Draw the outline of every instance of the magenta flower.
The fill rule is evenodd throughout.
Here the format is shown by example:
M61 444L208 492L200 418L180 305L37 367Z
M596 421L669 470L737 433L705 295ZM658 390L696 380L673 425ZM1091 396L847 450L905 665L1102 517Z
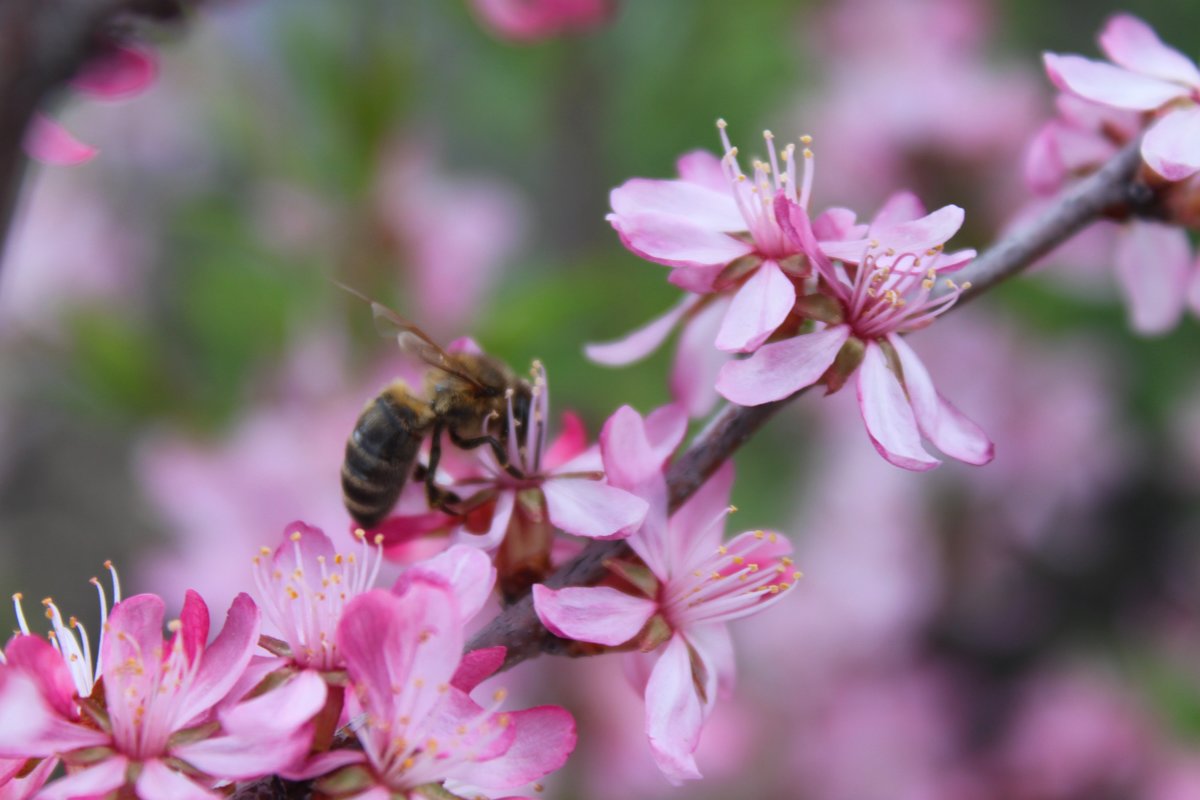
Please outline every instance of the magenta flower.
M94 670L85 632L74 622L79 638L63 623L54 604L47 605L55 632L52 645L28 633L21 616L23 632L12 639L5 650L6 668L17 676L0 682L0 709L20 708L25 716L22 726L0 726L0 758L59 758L69 767L67 776L50 783L37 795L48 799L103 795L123 789L142 799L220 797L209 789L217 779L247 779L285 769L305 754L312 736L308 721L321 707L325 690L318 677L301 675L280 687L247 700L229 694L242 677L258 640L259 612L244 593L234 601L222 632L209 644L209 611L200 596L188 591L180 619L170 624L171 639L163 638L164 602L155 595L140 595L117 602L104 621ZM36 700L27 690L31 681L37 688Z
M694 758L702 727L720 696L730 693L734 677L733 647L725 623L768 608L790 589L800 575L791 568L791 544L777 533L746 531L725 544L721 541L733 474L727 465L668 520L663 465L683 435L685 417L677 407L657 412L645 420L629 407L623 407L606 424L602 438L610 480L646 495L652 509L642 527L627 540L650 574L634 567L618 572L628 579L616 586L551 588L536 584L533 594L538 617L557 636L609 646L634 643L646 652L664 645L652 666L640 655L632 655L631 672L643 682L646 706L645 727L654 759L666 777L674 783L701 777Z
M474 9L488 28L500 37L519 42L532 42L571 33L582 32L601 25L610 18L615 8L615 0L473 0Z
M1187 233L1178 225L1156 221L1132 218L1117 226L1108 247L1115 263L1115 274L1127 304L1131 327L1143 336L1161 334L1175 328L1187 305L1200 313L1200 260L1194 260ZM1026 180L1032 190L1040 194L1053 194L1071 178L1094 171L1116 154L1120 147L1137 135L1141 125L1140 115L1083 100L1065 93L1058 98L1059 116L1044 126L1031 142L1025 165Z
M339 751L348 767L317 783L317 787L329 795L376 800L443 796L439 784L458 797L500 797L561 767L576 744L575 725L569 713L559 707L544 707L512 712L498 712L502 691L488 708L478 705L468 694L485 673L462 674L463 618L455 591L435 577L414 576L400 596L379 590L359 596L348 604L337 634L338 646L345 655L354 692L347 699L362 751Z
M819 244L803 207L782 197L775 204L780 220L798 244L802 242L817 268L819 293L800 300L820 320L818 330L761 346L750 358L725 364L718 377L717 390L730 401L749 406L778 400L824 379L834 391L857 369L857 393L864 424L877 451L889 462L908 469L927 470L941 463L921 448L922 435L947 455L971 464L985 464L993 457L993 446L984 433L937 392L925 367L900 335L926 326L947 309L970 284L958 286L948 279L949 291L936 296L933 290L939 277L962 268L974 255L974 250L945 255L942 246L962 225L963 211L952 205L917 219L923 209L913 196L900 193L885 205L864 238ZM842 352L847 355L834 367Z
M141 93L154 81L158 69L153 54L142 48L125 45L112 45L103 54L88 61L70 84L77 90L96 99L107 100L121 99ZM25 148L29 156L44 163L59 165L77 165L92 159L98 151L93 147L80 141L49 116L39 112L35 116L26 135Z
M1100 62L1074 55L1044 54L1045 66L1052 81L1061 89L1088 100L1114 108L1142 112L1155 112L1161 114L1147 131L1142 144L1142 157L1148 165L1168 180L1179 181L1200 170L1200 71L1192 60L1162 42L1150 26L1131 14L1119 14L1110 19L1099 37L1100 47L1113 63Z

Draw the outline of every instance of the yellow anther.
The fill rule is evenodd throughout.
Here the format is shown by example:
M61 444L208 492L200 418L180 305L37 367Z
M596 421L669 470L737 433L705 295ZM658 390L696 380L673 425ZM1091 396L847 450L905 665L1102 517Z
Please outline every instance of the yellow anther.
M431 737L426 743L426 750L431 753L436 753L439 746L437 740Z
M934 281L930 279L924 279L921 284L923 289L927 290L931 290L934 285Z
M48 607L53 603L52 597L46 597L42 599L41 604Z
M411 757L407 757L402 763L402 769L406 771L412 769L415 763L414 759Z
M763 130L763 136L765 140L773 140L774 134L769 130Z
M365 538L365 530L360 527L355 529L353 534L355 537L360 539Z
M759 565L756 563L750 563L747 567L750 573L756 573L759 569Z
M969 281L965 281L961 286L961 290L965 292L971 288L973 284Z
M267 556L271 554L271 549L265 546L261 546L259 551L261 555Z
M701 570L695 570L694 572L694 576L697 577L703 577L703 574Z
M382 544L384 538L383 534L377 534L374 536L373 543L378 546Z
M343 562L343 557L340 553L335 555L334 560L334 565L341 565Z
M299 598L298 592L292 587L288 586L285 591L292 600L295 600Z
M177 632L182 629L182 622L177 619L168 622L166 627L168 631Z
M811 144L813 140L812 136L807 134L800 136L799 140L802 144L807 145Z
M727 122L723 118L719 118L716 123L718 128L723 129L727 127Z
M12 595L12 599L17 602L23 601L23 593L17 592Z
M771 585L765 588L772 594L779 594L779 587L776 585Z
M785 581L778 584L779 589L785 591L790 588L791 584Z
M745 561L744 556L734 556L732 560L735 565L742 565Z
M507 689L501 688L495 691L493 695L494 702L500 702L504 700L507 696Z
M806 147L802 152L804 159L811 159L815 156L812 150Z
M761 540L765 538L765 532L762 530L756 530L754 533L755 538Z
M777 533L771 532L768 537L768 541L771 543L776 543L778 539Z
M738 508L734 505L730 504L727 509L729 513L733 513L738 511Z
M710 578L714 580L718 580L722 577L719 571L714 570L711 574Z
M723 556L727 554L728 550L727 546L723 545L719 545L717 549L718 553Z
M795 571L792 575L793 581L798 581L804 577L803 573L800 571Z
M791 566L794 562L794 561L791 557L785 556L781 558L781 563L787 566Z
M914 257L913 266L916 268L920 268L921 264L922 263L920 258L918 257Z
M947 278L945 282L945 284L948 288L952 289L956 288L956 287L952 279Z
M425 682L422 678L418 677L413 679L413 684L415 688L419 689L424 688Z
M302 533L299 531L294 531L289 536L290 540L294 542L299 541L302 537Z

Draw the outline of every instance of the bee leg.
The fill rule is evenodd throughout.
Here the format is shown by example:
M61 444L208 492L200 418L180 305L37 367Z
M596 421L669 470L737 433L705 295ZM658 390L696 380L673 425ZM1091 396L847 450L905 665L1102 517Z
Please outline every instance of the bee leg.
M436 482L437 466L441 455L441 435L444 429L441 424L436 424L432 432L429 461L428 465L418 465L413 475L420 473L419 479L423 479L426 491L427 503L431 508L452 512L449 506L461 503L461 498L456 494L440 486Z
M486 434L477 437L465 438L458 435L453 429L448 431L452 442L457 446L463 449L473 449L485 445L490 446L499 465L511 476L517 479L528 477L510 461L504 446L496 437Z

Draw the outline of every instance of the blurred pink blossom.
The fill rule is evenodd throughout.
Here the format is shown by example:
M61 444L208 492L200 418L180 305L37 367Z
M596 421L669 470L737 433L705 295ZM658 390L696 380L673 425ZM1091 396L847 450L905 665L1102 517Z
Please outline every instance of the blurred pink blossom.
M397 253L410 286L411 308L419 309L423 327L436 336L459 336L478 314L504 265L512 258L522 239L526 221L525 204L511 187L495 179L446 177L428 149L419 145L397 144L383 158L375 191L379 218L396 241Z
M518 42L532 42L572 33L579 33L598 26L608 21L615 11L617 0L472 0L473 8L484 24L499 37Z
M1141 146L1143 158L1150 167L1171 182L1185 179L1200 170L1200 70L1192 60L1162 42L1150 26L1135 16L1125 13L1112 16L1099 36L1100 47L1113 63L1100 62L1074 55L1045 54L1044 61L1049 77L1059 88L1091 101L1117 109L1144 112L1163 112L1147 131Z

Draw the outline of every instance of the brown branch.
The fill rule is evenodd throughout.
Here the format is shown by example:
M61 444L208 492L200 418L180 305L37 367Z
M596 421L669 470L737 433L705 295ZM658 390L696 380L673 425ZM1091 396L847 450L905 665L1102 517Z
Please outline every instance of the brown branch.
M27 163L23 148L26 132L34 115L103 45L119 25L140 19L165 19L180 16L185 0L0 0L0 253L2 257Z
M973 284L959 302L977 296L1024 269L1092 221L1135 205L1132 199L1140 193L1136 175L1140 159L1138 143L1134 141L1097 172L1063 193L1038 219L1000 240L963 270L960 278ZM773 415L803 393L803 389L785 399L754 407L724 406L708 427L697 436L691 447L670 466L667 476L672 511L686 501L710 475ZM501 645L507 647L505 669L541 653L562 654L567 643L547 631L538 621L528 594L506 609L470 641L468 649ZM546 583L553 587L594 584L606 574L605 561L629 552L623 542L593 542L575 559L558 569Z

